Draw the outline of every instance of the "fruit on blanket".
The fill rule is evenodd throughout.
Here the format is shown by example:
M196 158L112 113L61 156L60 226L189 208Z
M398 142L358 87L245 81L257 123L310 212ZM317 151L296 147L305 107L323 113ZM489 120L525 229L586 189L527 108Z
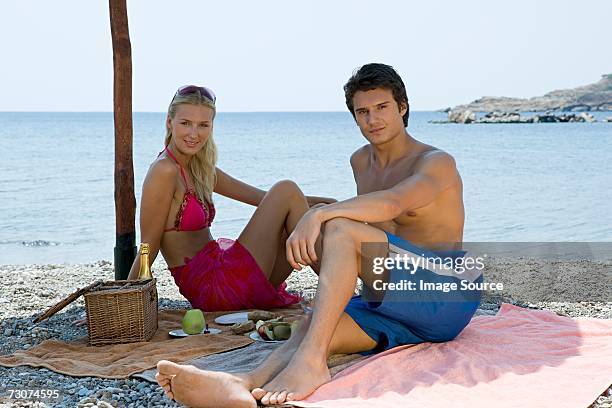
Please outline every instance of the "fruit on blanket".
M288 340L291 335L291 326L290 326L286 324L284 325L277 325L273 327L273 331L274 337L278 340Z
M239 323L237 323L230 327L230 329L234 334L238 335L250 332L256 329L256 326L254 322L249 320L250 321Z
M273 332L273 328L270 326L264 326L264 332L268 340L276 340L276 339Z
M200 309L191 309L186 312L183 318L182 323L182 328L184 332L191 335L194 334L200 334L204 330L205 326L205 319L203 314Z
M261 327L265 324L267 323L261 320L260 320L258 321L257 321L255 325L255 329L259 332L260 327Z
M263 340L270 341L276 340L275 339L272 327L270 325L264 324L259 327L258 332L260 336Z
M264 321L260 320L256 323L256 330L260 337L264 338L263 336L265 335L264 330L265 330L264 325L266 324Z
M247 316L248 320L251 320L255 322L260 321L264 321L272 319L275 317L275 314L269 311L259 310L254 310L250 312L249 311Z
M272 326L268 323L262 322L264 321L259 321L256 326L257 327L257 331L260 336L263 340L270 341L276 340L275 339Z
M267 341L282 340L287 340L291 336L291 332L292 328L290 324L286 322L270 322L258 321L256 325L256 329L258 333L262 339Z

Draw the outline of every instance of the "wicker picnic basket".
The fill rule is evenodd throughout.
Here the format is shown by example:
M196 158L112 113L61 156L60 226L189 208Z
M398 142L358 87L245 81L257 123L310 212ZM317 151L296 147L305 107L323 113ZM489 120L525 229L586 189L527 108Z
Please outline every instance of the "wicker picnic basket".
M89 341L90 345L101 345L147 341L152 338L158 328L158 299L155 279L129 281L99 281L78 290L43 313L33 321L37 323L51 316L59 311L82 295L84 295L85 299Z
M158 325L158 299L155 279L137 281L113 281L105 282L84 294L87 317L89 340L90 345L114 344L147 341L154 335Z

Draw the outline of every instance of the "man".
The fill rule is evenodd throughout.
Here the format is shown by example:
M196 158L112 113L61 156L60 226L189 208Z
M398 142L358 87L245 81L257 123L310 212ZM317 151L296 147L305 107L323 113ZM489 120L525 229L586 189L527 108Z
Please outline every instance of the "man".
M450 284L459 280L445 268L401 270L399 266L379 272L371 267L374 259L387 256L389 250L396 254L411 254L422 259L439 256L432 251L454 250L462 240L464 220L461 180L453 159L449 154L414 139L406 130L409 114L409 106L403 81L392 67L382 64L366 64L355 73L344 87L347 106L368 143L353 154L350 160L359 194L348 200L312 209L304 215L287 241L287 259L294 268L301 269L301 265L310 265L320 274L315 306L288 342L271 354L261 366L249 373L233 374L210 372L161 360L157 380L169 396L192 406L256 406L255 398L265 404L281 404L287 401L303 399L331 378L326 364L328 355L338 353L374 353L402 344L452 340L467 325L478 305L478 298L432 291L409 290L397 292L380 285L407 281ZM358 276L362 279L367 298L352 298Z

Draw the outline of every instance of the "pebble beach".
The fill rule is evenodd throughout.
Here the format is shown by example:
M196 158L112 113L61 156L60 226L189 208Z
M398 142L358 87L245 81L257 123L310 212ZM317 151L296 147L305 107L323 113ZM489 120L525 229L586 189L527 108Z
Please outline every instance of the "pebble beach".
M47 339L70 341L87 335L86 326L75 326L73 322L86 316L82 297L48 319L38 324L31 323L35 317L76 290L98 280L114 280L113 263L106 261L85 264L0 265L0 355L8 355L20 349L28 349ZM14 368L0 367L0 407L174 407L179 405L167 399L158 385L139 379L114 380L89 377L71 377L45 369L22 366ZM604 319L612 319L612 302L542 302L528 303L505 296L490 296L486 295L477 313L481 315L494 315L503 301L525 307L551 310L561 315L572 317L592 317ZM162 260L157 260L153 267L153 273L157 280L160 309L187 309L191 306L180 294ZM318 277L311 271L293 272L288 281L288 289L296 292L315 291ZM10 389L43 389L58 390L58 398L51 400L28 400L10 399ZM612 408L612 386L598 398L590 408ZM519 259L498 264L505 269L524 270L527 261ZM598 268L609 273L612 267L612 262L596 262L588 261L590 265L583 265L587 269Z

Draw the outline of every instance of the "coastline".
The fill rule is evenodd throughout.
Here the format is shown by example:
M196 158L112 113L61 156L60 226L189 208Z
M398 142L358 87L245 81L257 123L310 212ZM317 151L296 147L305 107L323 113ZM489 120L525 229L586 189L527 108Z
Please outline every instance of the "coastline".
M68 341L87 335L86 326L75 327L71 322L85 316L84 303L82 297L52 317L36 325L31 323L34 317L76 290L98 279L114 280L113 264L109 261L97 261L91 263L65 264L0 265L0 331L2 338L0 345L0 354L5 355L20 349L27 349L47 339L55 339ZM180 406L165 398L161 389L155 384L135 379L113 380L90 377L76 378L56 373L49 370L22 366L14 368L0 367L0 390L21 388L60 389L64 399L60 402L37 406L80 407L91 406L106 407L110 406L129 407L149 406L172 407ZM564 316L612 319L612 302L593 301L567 302L544 301L532 303L506 296L485 295L476 315L494 315L503 301L525 307L550 310ZM163 260L159 259L153 265L152 271L157 280L160 309L179 308L189 309L189 304L180 294ZM287 281L288 290L314 292L318 277L311 271L293 272ZM511 260L505 259L495 263L494 270L502 270L515 276L523 271L526 275L534 270L534 261L522 258ZM607 273L612 267L612 260L599 261L575 260L565 264L581 271L598 269ZM602 408L612 406L612 387L610 387L592 407ZM5 392L0 398L0 408L10 403ZM19 406L34 406L21 401ZM523 296L517 293L516 298Z

